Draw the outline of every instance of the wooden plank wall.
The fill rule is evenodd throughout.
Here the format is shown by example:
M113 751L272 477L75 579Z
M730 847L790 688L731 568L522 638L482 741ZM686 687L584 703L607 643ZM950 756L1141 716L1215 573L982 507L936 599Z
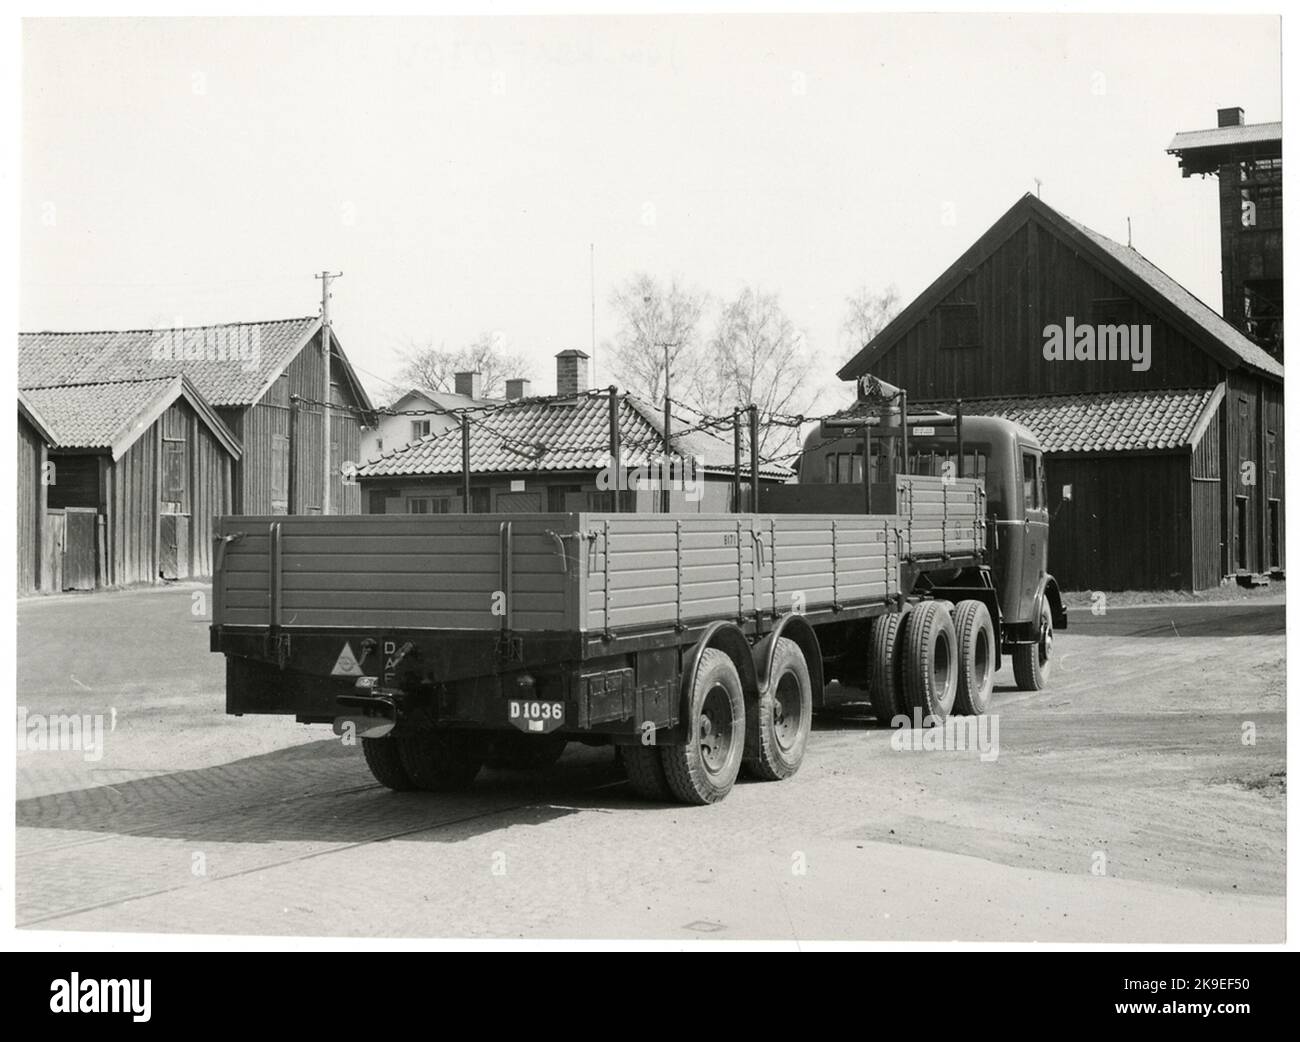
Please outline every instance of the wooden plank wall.
M1152 324L1152 364L1148 372L1134 372L1129 363L1048 361L1042 357L1043 327L1072 315L1078 323L1093 321L1093 300L1130 296L1069 245L1031 219L971 271L942 303L974 303L978 306L979 346L955 349L939 347L940 307L936 306L871 367L875 374L906 389L912 399L1058 393L1125 389L1179 388L1216 385L1221 378L1218 363L1167 324L1139 305L1131 321Z
M1189 453L1116 457L1051 456L1047 457L1048 503L1061 504L1061 485L1073 485L1073 499L1052 513L1048 567L1064 590L1190 589L1193 581L1193 565L1189 484Z
M41 538L46 507L46 488L43 478L43 465L46 459L46 446L39 434L20 414L18 420L17 455L16 544L17 554L16 579L17 593L22 594L36 592L40 583Z
M320 341L317 336L290 361L283 374L257 404L243 410L223 409L220 414L243 444L243 459L236 465L237 487L234 511L251 515L279 513L319 514L322 503L324 443L321 406L306 404L291 406L292 395L315 402L321 399L323 375ZM342 368L336 360L332 367L332 401L348 408L333 410L330 422L335 474L331 488L331 513L357 514L363 512L361 490L357 485L344 481L336 466L360 460L362 417L354 410L360 405L339 375ZM275 473L276 466L287 466L288 472ZM277 441L283 446L277 453Z
M1193 561L1193 588L1199 590L1215 587L1225 574L1223 568L1222 521L1223 507L1222 446L1221 429L1223 422L1224 404L1220 403L1218 411L1192 452L1190 502Z

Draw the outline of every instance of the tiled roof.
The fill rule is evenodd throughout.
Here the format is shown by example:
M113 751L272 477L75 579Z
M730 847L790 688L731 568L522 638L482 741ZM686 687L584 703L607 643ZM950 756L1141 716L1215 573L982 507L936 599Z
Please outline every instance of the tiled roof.
M236 439L184 376L160 376L146 379L23 389L19 394L37 410L55 436L55 447L61 449L108 449L117 457L154 423L165 408L182 396L187 399L203 421L235 457L242 451Z
M599 470L609 464L609 402L603 393L568 398L535 398L482 413L471 413L470 468L476 474ZM461 474L461 434L458 426L380 456L357 470L360 477ZM629 469L646 465L659 456L663 431L650 410L624 395L619 400L619 428L622 441L621 463ZM734 463L731 443L701 430L674 437L674 449L709 470L730 472ZM770 464L761 466L760 475L783 481L793 473L788 468Z
M281 320L174 329L84 332L36 332L19 334L19 386L23 388L97 384L155 379L184 373L209 403L216 406L253 404L319 325L318 316Z
M1023 425L1035 434L1046 452L1090 452L1105 453L1183 448L1191 445L1193 433L1215 393L1216 389L1182 389L1039 396L1018 396L962 400L964 414L1001 417ZM952 409L954 403L950 401L917 402L912 408Z
M157 377L152 379L27 389L24 393L48 419L58 437L58 448L109 448L134 418L147 411L149 406L174 382L174 377Z
M1278 141L1282 139L1282 122L1275 122L1211 128L1177 133L1167 148L1166 152L1179 152L1195 149Z

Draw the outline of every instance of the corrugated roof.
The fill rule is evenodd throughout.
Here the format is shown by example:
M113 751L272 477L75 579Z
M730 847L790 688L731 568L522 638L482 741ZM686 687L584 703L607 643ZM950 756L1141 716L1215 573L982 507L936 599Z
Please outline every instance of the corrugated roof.
M1198 424L1217 389L1144 390L1044 396L1014 396L962 400L965 414L1001 417L1023 425L1035 434L1046 452L1087 452L1106 453L1176 449L1190 446ZM952 409L953 401L918 402L912 407L918 411L925 408Z
M1274 122L1211 128L1177 133L1167 148L1166 152L1175 153L1197 149L1280 141L1282 137L1282 122Z
M75 332L35 332L19 334L19 384L20 388L102 384L169 377L183 373L212 406L251 405L320 325L318 316L289 319L199 327L147 330Z
M470 469L475 474L581 471L595 471L609 465L609 402L603 393L568 398L533 398L482 413L471 413ZM420 476L461 474L462 465L460 429L455 427L380 456L358 469L359 477ZM644 467L661 456L662 428L649 409L625 396L620 396L618 408L623 467ZM729 442L702 431L690 431L673 439L675 450L708 470L731 472L734 451ZM759 469L762 476L784 481L793 473L787 468L768 463Z

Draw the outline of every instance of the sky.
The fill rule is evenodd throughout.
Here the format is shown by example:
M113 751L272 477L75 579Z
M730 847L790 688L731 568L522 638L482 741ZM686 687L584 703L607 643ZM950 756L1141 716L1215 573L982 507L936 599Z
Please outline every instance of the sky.
M721 303L749 284L776 294L815 354L814 384L826 395L845 394L833 373L849 349L841 331L847 296L861 286L917 295L1026 191L1120 242L1131 219L1133 245L1212 306L1220 307L1216 181L1184 178L1165 149L1174 132L1213 126L1217 107L1242 106L1250 123L1280 119L1280 28L1276 17L1186 16L878 15L613 17L609 18L30 20L23 25L20 316L22 330L159 328L316 314L321 270L342 271L331 302L337 335L378 401L413 343L461 347L488 330L532 364L535 392L553 391L554 353L571 346L591 351L592 243L596 294L596 383L612 382L600 346L618 327L607 299L616 284L639 270L696 284Z

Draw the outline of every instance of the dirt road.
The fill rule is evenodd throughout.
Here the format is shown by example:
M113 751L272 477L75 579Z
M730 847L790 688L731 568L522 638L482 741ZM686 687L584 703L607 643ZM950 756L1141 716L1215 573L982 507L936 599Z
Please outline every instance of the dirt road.
M1017 693L1006 668L995 700L996 751L906 751L865 712L818 720L804 768L787 784L741 784L726 802L709 808L648 805L631 797L608 751L573 747L550 776L486 771L467 795L393 794L374 785L359 756L321 729L273 719L224 717L222 659L208 653L201 587L29 601L19 603L19 693L28 721L59 712L104 716L103 754L22 749L18 759L17 924L46 929L442 936L769 938L804 944L815 938L1175 941L1281 941L1284 933L1285 819L1284 606L1277 600L1073 612L1070 632L1058 635L1056 673L1046 693Z

